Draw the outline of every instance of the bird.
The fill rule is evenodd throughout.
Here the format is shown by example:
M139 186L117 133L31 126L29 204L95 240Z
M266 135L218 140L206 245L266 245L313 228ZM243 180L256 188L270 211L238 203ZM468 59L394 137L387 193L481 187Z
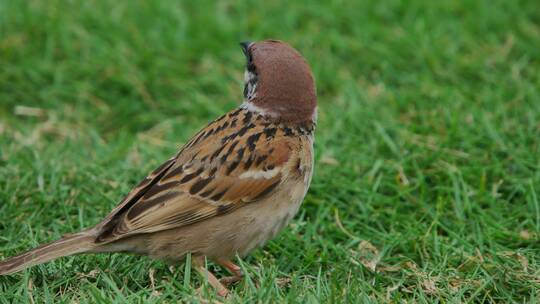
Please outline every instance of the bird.
M240 105L211 122L197 133L172 157L160 165L135 186L103 220L96 225L0 262L0 275L12 274L28 267L75 254L124 252L144 255L173 264L183 263L189 254L194 268L202 275L220 296L228 296L230 285L241 280L245 273L232 261L238 257L245 257L251 251L264 245L289 224L299 209L311 183L314 165L314 133L317 121L317 96L315 82L310 66L304 57L286 42L270 39L256 42L240 42L241 48L246 58L243 99ZM227 269L232 275L219 279L205 267L208 260Z

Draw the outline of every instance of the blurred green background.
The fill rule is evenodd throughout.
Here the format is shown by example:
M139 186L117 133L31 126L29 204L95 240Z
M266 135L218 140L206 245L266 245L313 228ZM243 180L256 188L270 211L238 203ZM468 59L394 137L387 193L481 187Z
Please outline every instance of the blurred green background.
M143 176L171 155L207 122L242 103L244 58L237 42L273 38L288 41L308 59L316 77L319 100L319 123L316 135L316 169L311 189L296 220L275 240L242 262L250 278L235 286L230 302L462 302L539 302L540 292L540 157L540 2L534 1L176 1L24 1L0 0L0 258L97 223ZM212 297L212 291L196 293L202 280L179 267L170 271L165 264L140 257L116 254L80 256L62 259L9 277L0 277L0 303L52 302L57 303L135 302L198 302Z

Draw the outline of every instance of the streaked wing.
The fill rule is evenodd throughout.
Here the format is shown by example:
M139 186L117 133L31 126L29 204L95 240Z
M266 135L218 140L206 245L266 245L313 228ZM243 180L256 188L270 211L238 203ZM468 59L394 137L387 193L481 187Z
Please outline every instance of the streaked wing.
M147 186L129 194L122 204L117 207L97 240L104 242L139 233L147 233L177 228L230 212L248 203L256 201L270 194L287 176L286 165L291 159L295 145L293 136L271 124L256 122L262 117L253 117L250 112L236 110L213 122L195 136L176 157L168 161L162 169L157 171Z

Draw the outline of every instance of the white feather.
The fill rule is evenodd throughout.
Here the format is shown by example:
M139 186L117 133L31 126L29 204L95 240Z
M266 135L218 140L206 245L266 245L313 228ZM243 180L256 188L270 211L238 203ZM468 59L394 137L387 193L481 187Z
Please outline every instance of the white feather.
M265 171L263 170L253 170L247 171L243 173L239 176L239 178L244 179L251 178L256 179L265 178L263 179L268 179L272 178L277 175L280 169L276 168L273 168L275 169Z

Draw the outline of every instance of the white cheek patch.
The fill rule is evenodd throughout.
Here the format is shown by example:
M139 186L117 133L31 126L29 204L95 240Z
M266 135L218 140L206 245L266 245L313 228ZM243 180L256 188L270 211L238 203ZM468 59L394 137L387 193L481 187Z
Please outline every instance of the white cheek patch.
M244 79L245 83L244 92L244 99L248 101L256 97L257 79L257 75L247 69L246 69L244 73Z
M245 81L248 82L254 81L257 77L258 76L254 73L246 69L245 72Z
M257 85L257 83L248 83L248 87L247 100L250 100L256 97L256 92L255 92Z

